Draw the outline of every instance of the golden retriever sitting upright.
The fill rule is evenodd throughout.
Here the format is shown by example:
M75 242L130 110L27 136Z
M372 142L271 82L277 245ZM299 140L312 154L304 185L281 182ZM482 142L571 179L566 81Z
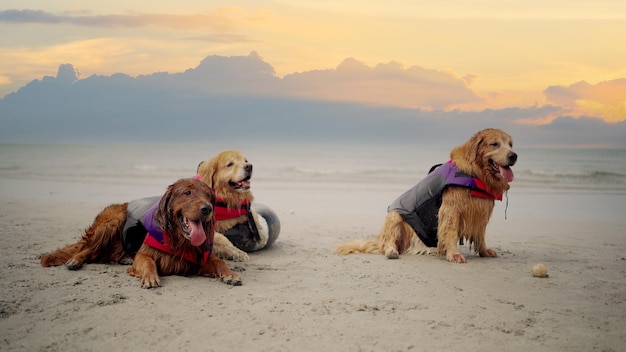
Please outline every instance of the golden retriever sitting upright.
M451 161L433 168L426 178L395 200L389 207L387 216L381 232L374 240L359 240L346 243L337 247L335 251L340 254L361 253L380 253L391 259L396 259L401 254L423 254L430 253L432 248L437 247L437 254L445 256L448 261L458 263L465 263L467 259L459 252L458 243L467 239L481 257L496 257L496 252L485 244L486 228L494 207L494 200L501 200L503 192L509 189L509 184L514 177L511 167L517 162L517 155L512 148L512 138L500 129L485 129L477 133L462 145L454 148L450 154Z
M246 261L250 258L246 252L256 251L263 248L269 244L268 226L260 216L251 208L254 198L250 189L253 166L240 151L228 150L219 153L214 157L199 164L196 177L210 186L214 189L216 199L215 210L216 228L214 251L218 257L238 261Z

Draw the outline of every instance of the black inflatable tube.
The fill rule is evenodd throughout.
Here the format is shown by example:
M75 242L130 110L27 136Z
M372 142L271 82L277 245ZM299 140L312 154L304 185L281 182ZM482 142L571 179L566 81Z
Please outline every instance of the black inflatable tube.
M252 202L251 209L256 212L259 216L263 217L267 223L268 229L268 239L267 243L263 249L267 248L277 239L280 232L281 226L280 221L276 213L272 209L265 205L257 202Z

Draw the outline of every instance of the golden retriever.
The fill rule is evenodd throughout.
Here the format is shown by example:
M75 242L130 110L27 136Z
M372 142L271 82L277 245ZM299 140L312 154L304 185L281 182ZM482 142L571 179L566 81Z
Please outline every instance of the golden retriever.
M122 231L127 218L128 203L110 205L97 215L91 226L86 229L84 234L78 242L41 256L41 265L45 267L63 265L72 270L80 269L84 263L114 263L129 264L132 260L132 267L127 270L130 275L141 278L141 287L148 288L160 286L159 275L199 275L208 277L219 278L225 283L233 285L241 285L242 281L239 275L231 271L226 263L211 253L214 233L214 218L213 209L214 197L212 189L206 184L195 179L180 179L168 187L165 193L150 211L151 219L144 223L149 232L133 259L133 254L125 251L122 235Z
M475 252L484 257L497 257L496 251L486 246L485 238L486 228L494 207L494 200L502 198L502 193L509 189L509 184L513 179L513 173L510 167L516 163L517 155L513 150L512 138L502 130L489 128L479 131L463 144L452 149L449 162L433 169L425 179L399 197L390 206L382 230L374 240L357 240L340 245L335 249L336 253L344 255L352 253L380 253L391 259L395 259L401 254L422 254L431 253L431 248L437 247L436 253L455 263L465 263L467 259L459 252L458 243L468 239Z
M254 197L250 189L253 166L242 153L236 150L227 150L219 153L214 157L199 164L196 177L213 188L216 199L216 218L214 252L218 257L237 261L246 261L250 258L246 252L256 251L268 245L268 224L263 225L262 219L251 207Z

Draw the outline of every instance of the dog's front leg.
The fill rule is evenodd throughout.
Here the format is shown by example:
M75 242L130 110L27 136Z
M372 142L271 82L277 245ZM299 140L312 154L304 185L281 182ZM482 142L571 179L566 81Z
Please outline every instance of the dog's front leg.
M398 259L401 252L406 249L406 246L399 248L398 244L404 243L404 233L406 224L399 213L395 211L390 211L387 215L382 230L375 240L387 259ZM413 231L409 229L410 233L409 236L413 236Z
M486 244L484 239L485 237L485 230L483 230L481 235L480 233L478 237L479 239L483 239L479 241L475 239L475 242L476 250L481 257L497 257L497 254L495 250L491 248L488 248Z
M152 288L160 286L160 279L157 271L157 267L155 261L149 256L142 253L138 253L135 257L132 267L126 271L132 276L139 277L141 280L141 284L142 288Z
M222 233L215 232L214 238L213 251L219 258L227 260L240 261L248 261L249 257L247 253L234 246Z
M438 252L441 254L445 254L447 260L456 263L466 263L466 258L458 251L459 232L460 220L456 217L445 216L440 218L438 230ZM443 215L440 210L440 215Z
M236 286L242 285L242 280L240 276L229 268L227 263L213 254L211 254L207 261L206 265L201 268L199 275L221 279L224 283Z
M92 250L91 248L85 248L86 246L79 244L77 247L81 248L81 250L72 255L72 256L64 265L70 270L75 270L80 269L87 260L89 255Z

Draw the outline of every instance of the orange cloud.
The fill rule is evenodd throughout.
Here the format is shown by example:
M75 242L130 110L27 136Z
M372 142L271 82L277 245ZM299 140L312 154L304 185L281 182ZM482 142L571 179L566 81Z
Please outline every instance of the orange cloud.
M386 64L381 64L371 67L353 58L345 59L335 70L316 70L284 76L284 81L289 87L287 91L291 95L325 100L358 102L376 105L382 105L426 109L443 109L453 104L477 102L479 98L467 87L465 82L462 78L458 78L447 72L425 69L416 65L405 69L401 63L393 61Z
M595 85L582 81L566 87L562 86L551 86L544 91L548 103L552 103L563 107L566 112L576 117L585 116L597 116L609 122L618 122L626 120L626 78L621 78L613 80L601 82Z

